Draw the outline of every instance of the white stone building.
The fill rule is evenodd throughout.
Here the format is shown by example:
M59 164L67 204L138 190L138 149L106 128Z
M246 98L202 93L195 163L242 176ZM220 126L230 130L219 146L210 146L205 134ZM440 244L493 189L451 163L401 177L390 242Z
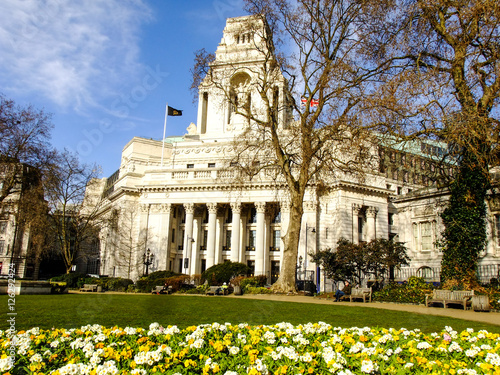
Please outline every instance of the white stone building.
M287 231L288 215L285 193L278 188L275 181L262 173L238 189L232 184L234 172L226 167L233 150L233 140L247 124L246 119L235 112L222 87L236 97L236 102L259 108L259 97L250 89L259 65L265 63L256 45L260 45L257 34L245 28L245 24L262 27L259 21L250 17L229 18L210 70L220 79L220 88L206 82L200 84L197 125L191 123L185 136L165 138L165 142L135 137L123 148L120 169L106 180L102 192L108 200L101 213L108 223L101 232L101 274L136 279L145 272L144 255L148 249L153 256L148 271L171 270L192 275L200 273L213 265L229 260L247 263L257 275L266 275L271 283L279 276L283 248L282 235ZM305 198L298 263L299 271L308 270L312 280L316 280L316 267L307 254L334 246L341 237L357 242L368 241L377 237L390 238L400 234L399 240L406 241L416 265L438 264L439 254L428 252L427 224L420 223L420 217L433 217L429 228L437 234L438 217L434 212L420 211L421 199L402 198L407 193L423 187L426 181L399 165L398 169L382 168L361 182L337 179L329 182L327 192L319 197L312 190ZM283 77L276 75L276 99L282 102ZM490 261L499 263L500 249L494 247ZM416 223L421 230L413 238L410 233ZM285 128L289 120L285 111L280 118Z

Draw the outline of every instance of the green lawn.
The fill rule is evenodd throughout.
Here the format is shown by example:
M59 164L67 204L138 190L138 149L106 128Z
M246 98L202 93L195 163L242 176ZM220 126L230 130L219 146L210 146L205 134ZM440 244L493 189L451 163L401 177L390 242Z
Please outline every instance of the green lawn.
M458 331L468 328L485 329L491 332L500 332L500 326L449 318L394 311L336 305L309 304L241 299L237 298L162 295L88 294L67 294L63 295L31 296L27 295L16 296L16 330L22 330L37 326L45 329L78 327L88 324L98 324L106 326L119 326L148 327L150 323L157 322L163 325L176 325L182 329L188 326L214 322L247 323L252 325L271 324L285 321L294 324L322 321L339 327L368 326L374 327L420 329L425 332L441 331L445 326L451 326ZM3 307L7 317L7 296L0 296L0 303ZM0 321L0 329L7 329L7 319Z

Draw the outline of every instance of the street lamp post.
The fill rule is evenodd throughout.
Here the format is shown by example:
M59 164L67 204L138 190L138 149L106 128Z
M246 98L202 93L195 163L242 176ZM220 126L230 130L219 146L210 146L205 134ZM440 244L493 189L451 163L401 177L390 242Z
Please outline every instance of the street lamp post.
M150 249L148 248L146 252L146 253L143 254L143 263L146 267L146 270L145 275L148 276L148 274L149 266L153 264L154 253L151 253Z

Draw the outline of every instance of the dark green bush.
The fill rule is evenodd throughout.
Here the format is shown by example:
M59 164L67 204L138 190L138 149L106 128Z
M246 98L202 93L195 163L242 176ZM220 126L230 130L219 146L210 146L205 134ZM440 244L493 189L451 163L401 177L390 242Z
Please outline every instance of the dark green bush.
M151 279L149 280L162 279L169 278L174 276L178 276L179 274L172 271L166 270L162 270L164 271L156 271L149 274L146 278Z
M249 273L249 267L243 263L233 262L223 262L225 263L218 264L211 267L202 273L201 279L201 283L207 281L209 285L222 285L224 282L229 283L231 279L237 276Z
M175 292L180 290L183 283L190 278L186 275L178 275L174 276L165 278L157 278L151 279L148 277L144 277L136 282L136 291L146 293L152 292L150 291L157 286L172 286L173 291Z
M394 302L403 303L412 303L421 304L425 303L425 295L431 293L434 286L425 282L423 278L414 277L410 277L408 281L403 282L402 284L396 283L391 283L389 284L379 291L373 293L373 300L376 301Z
M67 287L70 288L75 288L79 287L78 285L78 281L83 278L85 278L85 274L74 273L70 273L68 274L64 274L51 278L50 281L65 282Z
M132 280L128 279L120 278L102 278L104 279L99 279L97 280L102 280L104 290L115 291L123 292L127 290L129 286L134 284Z

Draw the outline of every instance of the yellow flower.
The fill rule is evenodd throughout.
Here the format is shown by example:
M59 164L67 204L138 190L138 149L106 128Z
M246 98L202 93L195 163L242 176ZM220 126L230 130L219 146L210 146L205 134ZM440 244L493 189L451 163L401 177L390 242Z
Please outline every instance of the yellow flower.
M184 366L187 368L191 366L192 367L197 367L197 363L194 361L190 359L188 359L184 361Z
M259 352L258 350L254 349L255 350L250 350L248 353L250 360L251 363L254 363L257 358L257 356Z
M283 366L278 367L277 371L276 369L275 375L287 374L288 367L287 365L283 365Z

